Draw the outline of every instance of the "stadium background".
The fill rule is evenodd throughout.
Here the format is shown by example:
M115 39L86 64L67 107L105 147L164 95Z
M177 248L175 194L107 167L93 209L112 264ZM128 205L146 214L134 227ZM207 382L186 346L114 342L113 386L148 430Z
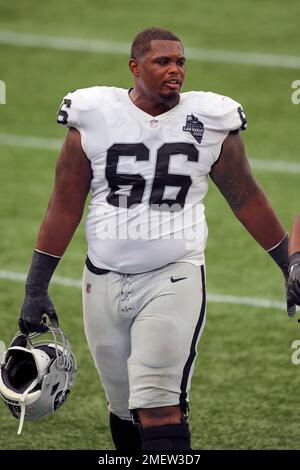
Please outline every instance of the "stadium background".
M291 83L300 77L298 20L300 13L300 4L294 0L278 1L183 1L81 0L8 2L0 0L0 77L7 85L7 104L0 106L0 204L1 218L0 259L0 339L8 344L17 328L18 310L23 297L22 273L27 272L38 228L45 210L52 186L57 149L66 132L55 123L56 112L62 98L69 90L95 85L131 86L126 53L135 34L146 27L154 25L174 30L189 49L185 89L208 90L231 96L243 104L250 125L244 137L254 172L288 230L293 217L299 209L299 125L300 107L291 103ZM206 211L210 231L207 249L207 285L209 296L206 328L199 346L199 354L192 387L190 420L194 449L295 449L300 447L299 409L300 405L299 382L300 367L291 363L292 342L300 337L300 324L288 318L284 309L283 278L277 267L234 218L223 199L210 181L210 190L206 200ZM35 423L26 423L21 437L16 435L17 423L1 402L0 413L0 449L112 449L105 398L88 350L83 330L80 288L52 283L51 291L64 331L70 336L78 361L77 382L68 401L55 415ZM80 280L85 254L84 223L82 223L57 271L57 276ZM108 41L103 52L88 51L93 43L87 40ZM59 46L51 47L46 36L62 39ZM87 41L79 43L72 40L71 45L65 38L80 38Z

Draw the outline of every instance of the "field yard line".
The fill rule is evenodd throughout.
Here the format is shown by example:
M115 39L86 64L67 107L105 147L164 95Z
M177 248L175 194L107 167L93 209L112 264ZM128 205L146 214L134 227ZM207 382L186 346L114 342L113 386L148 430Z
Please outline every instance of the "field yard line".
M0 34L0 44L27 47L35 47L73 51L79 51L114 54L129 55L131 44L126 42L109 41L93 39L75 38L33 34L27 33L20 33L12 31L2 31ZM189 59L197 61L205 61L219 63L227 63L245 65L253 65L267 67L275 67L293 69L300 69L300 57L280 54L273 54L253 52L199 48L185 47L185 53Z
M51 283L65 286L72 287L81 288L81 280L77 280L63 277L59 276L53 276ZM8 271L4 270L0 270L0 279L14 281L19 281L23 282L26 280L27 274L23 273Z
M62 139L48 138L29 136L25 136L10 134L0 134L0 145L27 148L37 148L41 149L54 150L56 151L60 149L62 144ZM259 171L287 174L300 174L300 163L294 162L271 160L263 160L250 158L250 163L253 169Z
M0 134L0 145L4 145L17 147L46 149L55 150L60 150L62 143L62 139L48 138L39 137L31 136L26 136L10 134Z
M210 302L219 303L223 303L256 307L263 308L272 308L281 310L285 310L286 306L283 302L273 300L250 297L243 297L228 295L211 294L207 293L207 300ZM70 287L81 288L81 280L72 279L59 276L53 276L51 283L54 284L61 285ZM27 276L25 273L20 273L8 271L2 270L4 271L0 271L0 279L13 281L17 281L24 282Z

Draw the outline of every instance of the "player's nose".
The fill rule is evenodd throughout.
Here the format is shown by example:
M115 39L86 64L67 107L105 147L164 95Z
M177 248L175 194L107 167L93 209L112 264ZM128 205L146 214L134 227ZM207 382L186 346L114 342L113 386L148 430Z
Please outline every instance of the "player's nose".
M169 66L168 71L169 77L178 77L176 78L182 77L183 73L182 68L175 62L171 62Z

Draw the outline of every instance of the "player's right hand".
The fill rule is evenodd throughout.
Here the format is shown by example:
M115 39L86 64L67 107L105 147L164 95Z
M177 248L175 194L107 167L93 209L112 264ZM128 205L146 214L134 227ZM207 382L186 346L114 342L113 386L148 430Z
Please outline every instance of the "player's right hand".
M27 334L34 332L46 332L48 328L45 323L43 317L46 314L48 317L52 326L56 328L58 327L58 320L56 312L53 304L47 292L43 293L35 294L26 293L24 301L21 307L20 312L19 327L22 333Z

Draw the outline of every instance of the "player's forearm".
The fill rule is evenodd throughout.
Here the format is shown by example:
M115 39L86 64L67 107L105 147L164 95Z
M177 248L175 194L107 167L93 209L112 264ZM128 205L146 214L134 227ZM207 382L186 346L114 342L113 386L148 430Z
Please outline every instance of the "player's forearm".
M21 310L20 327L25 334L31 331L44 331L44 326L40 325L43 312L35 306L38 304L48 316L53 326L58 326L58 321L56 313L52 303L48 295L48 286L55 270L75 231L80 221L84 205L80 204L78 209L73 212L66 209L67 205L62 206L58 203L59 199L56 192L54 192L51 199L44 219L41 226L32 259L25 286L25 299Z
M261 189L253 194L249 202L239 210L234 212L237 217L253 237L268 253L280 268L286 280L288 276L289 259L288 254L288 236L272 207L270 205L266 197Z
M265 250L269 250L280 242L284 237L287 234L275 212L269 203L265 195L261 189L258 189L251 197L251 199L238 210L233 210L234 213L247 230L253 237Z
M300 214L298 214L294 220L291 233L290 235L289 246L289 253L290 257L293 253L300 252Z
M38 238L36 244L36 249L49 254L61 257L64 253L76 230L76 229L80 222L83 213L71 213L67 211L48 209L39 231Z

